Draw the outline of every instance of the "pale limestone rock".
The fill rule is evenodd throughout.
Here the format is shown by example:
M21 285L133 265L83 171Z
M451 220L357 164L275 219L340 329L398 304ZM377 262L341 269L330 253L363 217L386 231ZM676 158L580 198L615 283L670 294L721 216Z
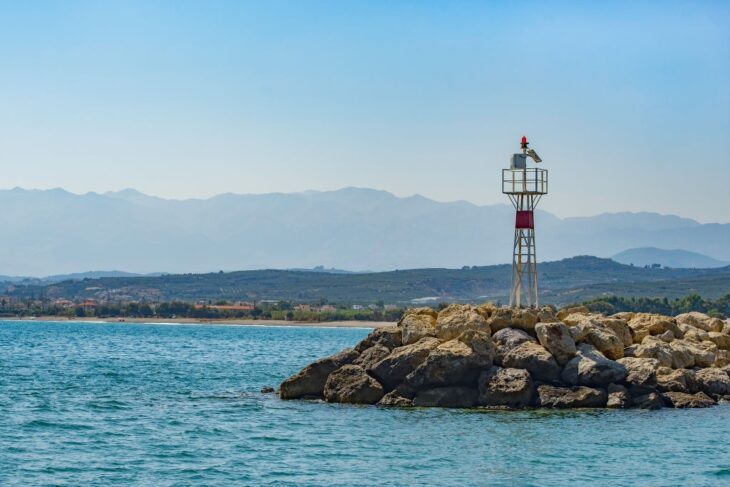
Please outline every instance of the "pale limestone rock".
M690 325L708 332L712 331L719 332L723 330L723 321L719 319L711 317L703 313L697 312L690 312L688 313L681 314L676 317L677 323L686 324Z
M437 314L432 308L417 308L408 310L400 320L398 326L402 332L402 341L404 345L412 344L425 337L432 337L436 335L436 318Z
M566 317L572 314L579 314L586 315L590 313L590 310L585 306L576 306L572 307L569 307L559 310L556 316L558 320L563 321L565 317Z
M697 388L708 395L715 395L720 396L730 394L730 378L728 374L717 368L705 368L695 372L694 377Z
M730 336L724 333L718 332L708 332L708 340L712 342L716 345L718 349L726 350L730 350Z
M553 355L558 363L562 365L568 362L575 354L577 350L575 342L568 326L560 322L551 322L549 323L538 323L535 327L535 331L539 342L544 347Z
M481 331L491 335L490 328L485 318L470 305L452 304L439 312L436 322L436 336L442 340L450 340L456 338L464 332L470 330Z

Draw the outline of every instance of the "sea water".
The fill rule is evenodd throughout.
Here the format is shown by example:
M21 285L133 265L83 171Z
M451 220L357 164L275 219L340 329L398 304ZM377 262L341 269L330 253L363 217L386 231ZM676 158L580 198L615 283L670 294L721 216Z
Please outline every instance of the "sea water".
M730 485L730 406L694 410L622 411L597 410L496 412L432 409L390 409L299 401L281 401L274 395L259 392L263 386L275 386L313 360L351 346L367 334L368 329L360 329L16 322L0 322L0 485L295 485L399 485Z

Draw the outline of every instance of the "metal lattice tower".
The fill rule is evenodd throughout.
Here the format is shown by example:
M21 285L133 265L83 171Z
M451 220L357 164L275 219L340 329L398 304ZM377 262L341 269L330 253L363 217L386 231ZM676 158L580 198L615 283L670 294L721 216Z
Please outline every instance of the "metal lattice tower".
M538 164L541 160L534 150L528 148L527 138L523 136L521 143L522 153L512 154L510 168L502 170L502 192L508 195L516 210L515 229L513 249L512 284L510 295L510 306L523 307L538 307L538 283L534 221L534 211L542 196L548 193L548 171L534 167L527 168L527 157L531 158Z

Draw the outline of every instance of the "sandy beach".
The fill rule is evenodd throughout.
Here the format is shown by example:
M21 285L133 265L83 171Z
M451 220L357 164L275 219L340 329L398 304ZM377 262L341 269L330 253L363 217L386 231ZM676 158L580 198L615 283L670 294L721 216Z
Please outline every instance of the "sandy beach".
M219 320L205 320L190 318L178 318L174 319L154 318L98 318L94 317L80 318L71 318L55 316L40 316L36 317L10 318L0 318L0 321L27 321L50 322L85 322L108 323L157 324L182 325L222 325L245 326L282 326L346 328L378 328L395 325L395 322L355 321L335 321L309 322L278 320L251 320L241 319Z

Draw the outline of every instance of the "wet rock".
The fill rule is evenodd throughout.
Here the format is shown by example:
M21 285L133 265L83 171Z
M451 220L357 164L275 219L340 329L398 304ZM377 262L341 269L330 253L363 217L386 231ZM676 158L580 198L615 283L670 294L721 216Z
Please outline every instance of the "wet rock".
M542 346L533 342L524 342L507 352L502 359L502 365L507 368L511 368L526 369L535 380L545 382L550 382L558 380L560 369L554 357Z
M689 394L681 392L667 392L662 394L662 398L667 406L675 408L700 408L709 407L717 403L712 398L701 392L694 394Z
M317 361L307 366L298 373L282 382L279 389L279 394L282 399L295 399L311 397L315 398L323 396L325 384L329 375L336 370L344 365L351 363L359 355L352 349L347 349L337 354Z
M654 410L662 408L664 405L661 396L657 393L653 392L642 396L634 397L632 400L633 405L638 408L643 409Z
M396 326L389 326L375 329L364 339L356 345L355 350L359 353L361 353L367 349L377 345L383 346L391 350L402 345L402 329Z
M260 391L261 393L266 394L275 392L275 389L271 387L267 386L263 387L262 387Z
M413 406L413 400L400 395L397 390L394 390L384 395L378 403L378 405L382 406L393 407L409 407Z
M434 337L436 334L436 322L437 312L430 308L415 308L407 311L398 323L398 327L402 330L402 344L407 345L412 344L425 337Z
M382 384L386 391L390 391L397 386L427 358L431 351L439 345L438 339L431 337L425 337L415 343L395 348L388 356L372 366L371 371L374 377Z
M324 389L324 398L329 402L360 404L375 404L383 397L384 393L383 387L360 366L351 364L345 365L331 373L326 382Z
M590 408L605 407L607 400L607 395L605 390L586 387L574 387L570 388L545 385L541 385L537 387L538 403L541 407L556 408Z
M417 393L413 401L414 406L427 407L465 408L475 407L478 402L478 393L476 389L456 386L458 387L445 387L428 389Z
M483 332L487 334L491 334L491 330L485 318L470 305L465 305L453 304L439 312L436 322L436 336L443 340L450 340L456 338L466 331L470 330Z
M503 368L495 366L486 371L478 378L479 398L479 404L486 406L508 406L514 408L524 407L529 405L532 399L534 388L530 374L525 369L519 369Z
M609 359L604 356L594 347L588 344L580 344L578 347L577 355L566 364L562 374L562 378L565 383L573 385L605 386L611 383L622 382L628 374L626 367L619 363Z
M385 345L376 344L366 349L353 362L354 365L359 365L366 370L370 370L374 365L388 356L392 352Z
M716 368L708 368L699 370L694 373L694 380L696 384L696 388L709 395L714 396L726 395L730 394L730 378L726 372Z
M568 326L560 322L553 322L549 323L540 323L536 324L535 329L539 343L552 354L557 362L562 365L568 362L576 354L577 350L575 343Z
M613 409L622 409L630 407L631 403L631 397L625 386L615 384L611 384L608 386L607 393L608 393L606 407Z

